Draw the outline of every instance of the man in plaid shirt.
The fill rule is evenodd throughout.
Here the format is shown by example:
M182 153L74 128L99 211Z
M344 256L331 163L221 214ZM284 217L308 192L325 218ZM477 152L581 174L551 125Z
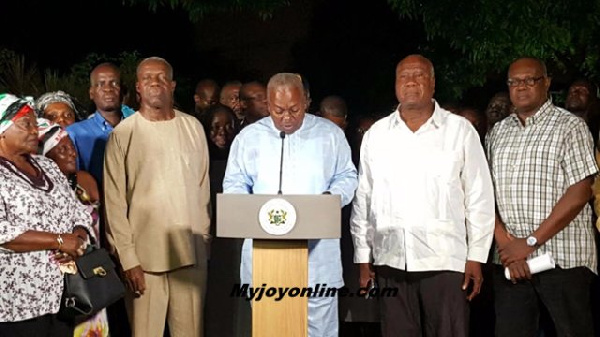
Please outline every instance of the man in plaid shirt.
M559 336L593 336L593 325L590 298L590 286L596 272L596 255L591 209L588 203L592 194L591 187L593 177L598 171L594 158L592 137L583 119L553 105L548 95L550 80L543 62L533 58L522 58L513 62L509 68L507 83L515 113L495 125L488 135L486 141L488 157L496 194L497 210L495 228L496 245L494 279L496 319L496 336L533 336L537 333L541 304L547 308ZM532 275L525 260L550 252L558 265L555 269ZM503 276L505 266L510 270L510 281Z

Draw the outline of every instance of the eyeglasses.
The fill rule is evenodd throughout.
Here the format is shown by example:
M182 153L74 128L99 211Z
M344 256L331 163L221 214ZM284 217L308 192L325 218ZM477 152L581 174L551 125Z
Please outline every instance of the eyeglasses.
M539 81L545 78L545 76L540 76L538 77L528 77L523 79L509 78L506 83L510 87L519 87L523 85L527 86L528 87L532 87L536 85Z

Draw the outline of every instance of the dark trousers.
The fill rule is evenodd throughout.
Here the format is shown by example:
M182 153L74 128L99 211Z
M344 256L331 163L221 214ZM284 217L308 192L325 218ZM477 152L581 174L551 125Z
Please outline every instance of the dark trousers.
M389 287L398 289L398 295L394 297L380 297L379 301L381 309L382 335L392 337L400 336L405 337L417 337L421 336L434 337L467 337L469 330L469 309L466 297L467 293L461 289L465 277L463 273L447 271L423 272L408 272L385 266L376 268L377 278L380 289Z
M504 277L504 267L495 264L494 277L494 289L496 318L495 331L497 337L525 337L536 336L539 329L540 310L542 305L546 308L554 324L557 336L594 336L591 303L591 286L594 275L588 268L582 267L567 269L558 268L533 275L532 281L520 281L516 285Z
M50 314L23 321L13 322L0 322L0 336L5 337L73 337L74 331L74 324L69 322L62 321L58 319L56 314Z

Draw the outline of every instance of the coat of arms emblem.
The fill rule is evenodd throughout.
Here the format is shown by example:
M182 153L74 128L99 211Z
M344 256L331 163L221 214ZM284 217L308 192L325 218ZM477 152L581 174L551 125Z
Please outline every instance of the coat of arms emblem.
M278 226L280 225L284 225L286 221L287 212L285 210L281 209L273 209L268 212L270 224Z
M296 221L296 212L295 207L283 198L274 198L266 202L261 208L259 212L259 222L262 229L266 232L273 235L284 235L290 232L294 228Z

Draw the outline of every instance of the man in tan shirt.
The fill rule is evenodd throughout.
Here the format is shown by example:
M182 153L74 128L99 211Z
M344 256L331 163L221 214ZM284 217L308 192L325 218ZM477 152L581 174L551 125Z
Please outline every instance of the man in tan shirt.
M141 99L139 111L119 124L110 135L106 149L104 168L104 180L107 221L107 237L122 266L127 284L130 290L126 299L133 336L162 337L166 317L172 337L191 336L203 336L203 308L206 284L206 266L210 227L209 202L208 154L205 135L198 120L173 108L173 94L175 87L172 68L166 60L151 56L138 64L136 89Z

